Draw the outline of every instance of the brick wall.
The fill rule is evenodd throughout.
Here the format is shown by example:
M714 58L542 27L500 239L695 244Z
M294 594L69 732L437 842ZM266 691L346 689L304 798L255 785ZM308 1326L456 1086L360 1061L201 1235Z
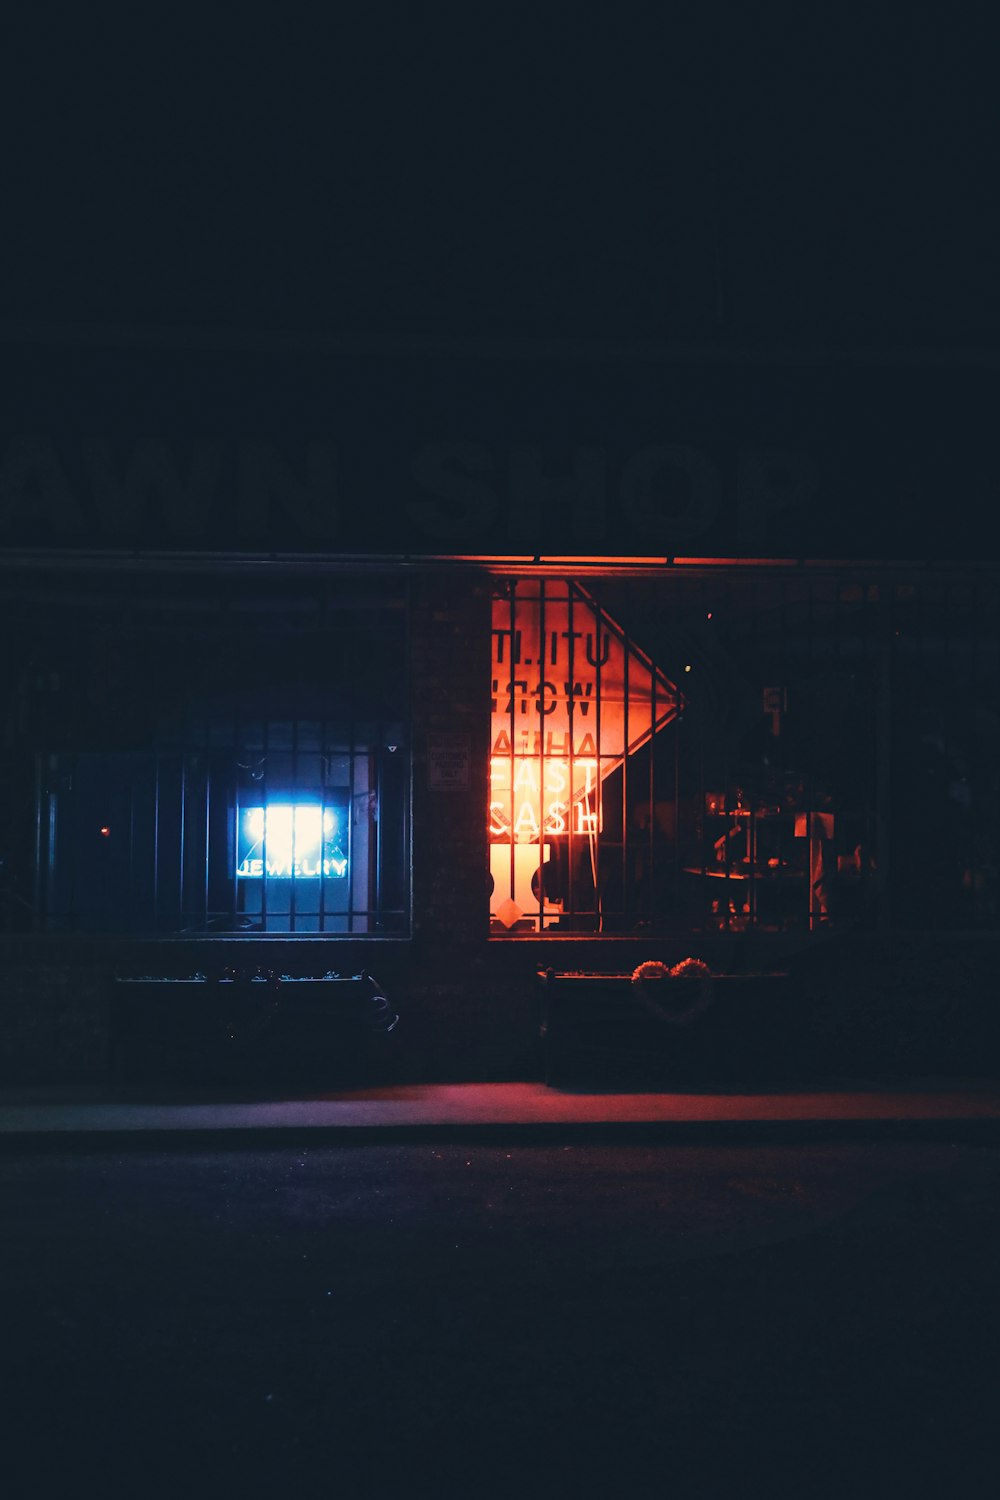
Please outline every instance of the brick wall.
M467 949L483 941L488 929L486 808L488 804L490 581L471 575L419 578L413 603L411 660L413 744L413 888L414 935L421 955L440 958L447 947ZM448 752L453 743L455 784L448 785Z

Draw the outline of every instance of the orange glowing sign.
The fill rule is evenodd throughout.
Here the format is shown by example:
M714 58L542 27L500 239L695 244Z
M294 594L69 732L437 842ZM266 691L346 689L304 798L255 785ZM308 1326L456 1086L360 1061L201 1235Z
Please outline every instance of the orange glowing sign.
M541 834L557 835L569 832L585 835L598 831L600 824L599 794L597 810L592 807L596 785L597 763L596 759L577 759L573 765L573 782L583 777L583 788L575 798L570 797L571 769L568 761L539 756L528 757L492 756L490 770L490 836L509 839L512 829L515 842L537 842Z
M518 843L536 843L549 837L597 835L602 825L601 786L611 773L677 715L681 698L675 686L629 641L621 629L580 586L566 582L535 580L518 583L513 610L509 596L495 599L493 611L492 738L489 822L490 839Z

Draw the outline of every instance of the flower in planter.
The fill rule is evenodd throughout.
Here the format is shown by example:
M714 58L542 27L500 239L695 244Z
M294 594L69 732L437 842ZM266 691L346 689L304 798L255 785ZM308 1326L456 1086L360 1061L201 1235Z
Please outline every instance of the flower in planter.
M689 957L676 964L670 971L671 977L678 978L706 978L711 976L710 966L704 961Z
M631 977L633 985L641 985L644 981L662 979L670 977L671 971L667 965L659 961L647 961L637 966Z
M684 978L709 978L712 974L707 964L700 960L689 958L671 968L659 961L649 961L638 966L632 976L632 992L645 1009L660 1020L675 1026L688 1026L712 1003L712 985L703 984L693 992L685 986L667 986L661 989L658 983L661 979ZM682 988L687 1002L695 994L693 1003L680 1004L679 997Z

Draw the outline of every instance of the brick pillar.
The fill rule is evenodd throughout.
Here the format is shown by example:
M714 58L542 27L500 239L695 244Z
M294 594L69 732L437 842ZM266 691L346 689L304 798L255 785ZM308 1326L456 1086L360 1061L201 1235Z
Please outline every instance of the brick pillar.
M452 949L483 945L488 935L487 828L490 708L491 582L484 574L463 571L420 574L412 585L411 654L413 726L413 803L412 856L414 935L426 945L439 945L442 961Z

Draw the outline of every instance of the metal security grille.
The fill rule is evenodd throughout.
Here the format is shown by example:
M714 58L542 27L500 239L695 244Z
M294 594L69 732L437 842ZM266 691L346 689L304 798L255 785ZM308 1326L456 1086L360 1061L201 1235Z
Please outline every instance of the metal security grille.
M40 768L41 906L49 929L374 935L407 930L408 769L398 727L379 724L336 725L290 719L249 724L210 722L195 727L191 738L146 752L91 752L50 756Z
M492 738L490 791L491 916L503 929L542 930L570 919L598 932L625 919L634 899L634 842L629 848L629 817L654 773L653 741L677 716L683 701L678 691L581 584L540 579L509 583L495 598L493 620Z
M291 574L234 560L213 570L70 566L6 578L1 603L11 639L0 751L0 892L5 923L61 931L188 933L219 932L370 935L408 932L410 899L409 590L405 579L376 575L354 578L310 568Z
M1000 607L993 577L960 571L790 565L675 568L658 576L497 579L494 597L489 835L493 936L569 933L804 932L872 928L996 929L1000 735Z

